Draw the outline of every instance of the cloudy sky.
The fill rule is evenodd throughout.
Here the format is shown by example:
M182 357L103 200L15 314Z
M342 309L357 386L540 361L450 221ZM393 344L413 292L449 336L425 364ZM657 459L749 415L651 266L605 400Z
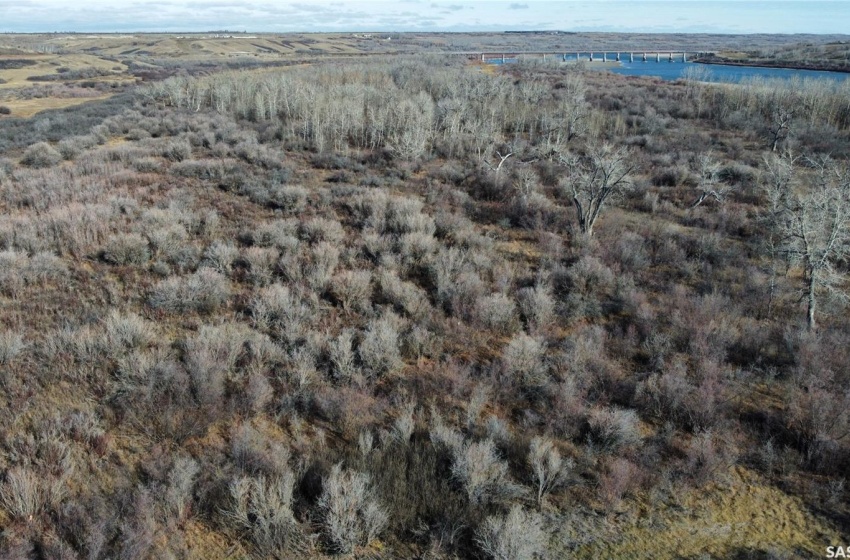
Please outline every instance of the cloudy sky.
M671 32L763 33L850 33L850 0L784 0L762 1L740 0L633 0L493 1L485 0L382 0L362 1L319 0L296 2L277 2L270 0L162 0L151 2L128 0L0 0L0 32L70 31L93 32L118 31L204 31L218 29L258 31L471 31L553 29L572 31Z

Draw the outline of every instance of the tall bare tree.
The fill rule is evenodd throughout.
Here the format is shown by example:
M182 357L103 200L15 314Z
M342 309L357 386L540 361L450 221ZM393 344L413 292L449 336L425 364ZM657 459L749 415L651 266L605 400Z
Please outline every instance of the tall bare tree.
M782 229L775 226L784 219L786 196L796 179L794 165L795 159L788 155L781 157L775 154L771 154L764 158L765 171L761 179L767 198L767 203L759 220L767 226L767 232L762 241L769 257L771 271L768 299L767 315L772 316L774 298L776 293L777 265L782 254L784 241Z
M769 181L765 186L773 213L772 225L776 233L782 252L792 264L797 264L802 268L805 282L801 293L807 305L807 324L810 331L816 328L816 311L819 293L828 292L844 296L840 288L845 279L843 274L836 268L836 264L850 256L850 169L826 157L817 160L807 159L809 169L803 172L796 168L774 164L778 177L786 176L783 180Z
M606 143L590 143L582 155L570 154L560 157L560 161L567 169L565 188L567 195L571 197L577 213L577 221L581 232L588 236L592 236L594 226L605 204L633 188L632 175L637 166L631 161L631 155L627 149Z

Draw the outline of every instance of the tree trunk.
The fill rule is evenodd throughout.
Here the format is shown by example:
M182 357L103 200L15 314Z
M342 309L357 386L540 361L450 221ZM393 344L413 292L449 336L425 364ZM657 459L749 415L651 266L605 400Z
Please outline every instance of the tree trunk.
M815 297L815 274L811 273L809 277L808 294L807 298L808 302L807 315L807 323L809 331L814 331L816 326L815 317L816 300Z
M702 192L704 193L701 193L698 199L692 204L691 209L698 207L709 195L710 194L706 192Z

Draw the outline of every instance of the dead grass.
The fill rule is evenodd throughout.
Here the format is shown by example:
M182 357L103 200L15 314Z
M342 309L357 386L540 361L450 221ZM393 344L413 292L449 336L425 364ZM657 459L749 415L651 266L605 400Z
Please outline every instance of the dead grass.
M238 541L227 538L200 521L192 520L187 523L184 531L187 547L191 551L188 558L192 560L236 560L250 557L248 553Z
M600 540L578 550L576 558L650 558L659 559L690 558L705 554L715 557L727 557L736 551L744 549L762 551L776 550L802 552L817 557L829 542L839 542L840 536L825 520L810 513L798 498L791 497L767 483L753 472L741 466L733 472L726 483L712 484L701 490L692 492L681 500L681 507L662 509L652 506L655 523L648 527L646 523L618 524L618 538Z
M7 82L0 85L1 90L11 90L34 85L27 78L35 76L58 74L57 69L61 67L67 68L71 71L83 70L90 68L122 74L126 72L127 68L124 64L87 54L78 54L60 55L22 55L0 56L0 60L8 60L23 59L36 61L37 64L18 69L0 70L0 77ZM116 79L109 76L108 80Z
M74 106L93 101L104 100L110 98L111 94L90 97L70 98L42 98L19 100L21 99L15 99L8 101L4 101L3 104L13 110L11 116L27 118L46 110L53 109L60 109Z

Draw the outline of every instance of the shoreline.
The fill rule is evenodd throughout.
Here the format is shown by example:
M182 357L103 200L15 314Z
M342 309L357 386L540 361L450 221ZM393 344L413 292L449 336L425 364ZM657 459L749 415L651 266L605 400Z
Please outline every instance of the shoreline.
M795 63L772 62L764 61L739 61L723 59L718 57L710 58L695 59L691 62L698 64L711 65L720 65L744 67L774 68L778 69L797 70L804 70L824 72L832 72L838 74L850 74L850 68L837 68L826 65Z

